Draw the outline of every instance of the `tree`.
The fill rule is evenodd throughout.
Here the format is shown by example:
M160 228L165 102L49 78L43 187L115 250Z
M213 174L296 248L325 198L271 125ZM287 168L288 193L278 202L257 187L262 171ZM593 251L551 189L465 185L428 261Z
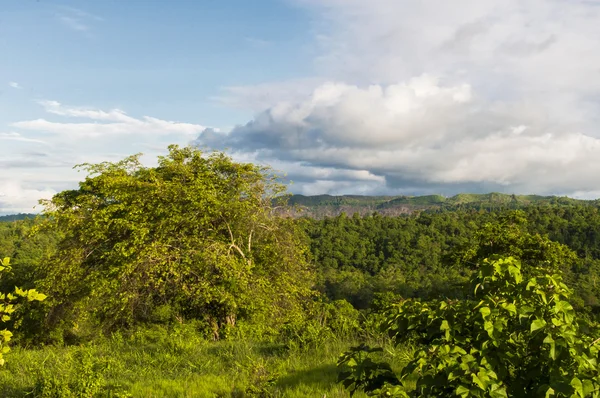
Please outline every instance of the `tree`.
M89 174L76 190L65 191L44 202L46 221L43 227L55 230L60 236L57 251L48 260L40 285L48 292L50 308L49 323L55 324L62 319L69 319L74 330L87 320L100 323L107 329L154 319L158 313L181 319L186 318L204 319L212 330L215 338L221 337L223 328L234 326L239 318L254 319L263 318L282 322L300 308L301 301L310 294L312 275L306 260L306 244L290 220L272 215L271 202L284 191L270 169L251 164L237 163L223 153L205 154L191 147L169 146L169 155L159 157L157 167L144 167L136 154L116 163L84 164L79 166Z

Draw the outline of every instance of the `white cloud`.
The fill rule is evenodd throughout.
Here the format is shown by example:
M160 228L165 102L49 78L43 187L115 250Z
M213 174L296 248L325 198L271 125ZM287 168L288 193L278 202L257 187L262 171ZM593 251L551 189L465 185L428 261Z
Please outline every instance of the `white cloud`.
M0 213L31 212L39 199L49 197L54 193L75 187L86 176L73 169L74 165L86 162L91 163L106 161L117 161L132 154L144 151L146 155L141 160L147 164L153 164L157 155L165 154L168 143L184 145L206 127L196 124L172 121L150 116L136 117L128 115L124 110L76 106L67 106L55 101L40 101L41 109L47 117L30 120L16 121L11 124L13 131L0 133L0 145L3 149L4 155L0 160L0 188ZM34 211L41 211L40 206Z
M206 128L197 124L186 123L164 120L148 116L144 116L140 118L135 118L128 115L123 110L115 109L106 111L98 109L65 106L56 101L41 101L40 103L48 113L68 118L87 119L87 121L50 121L43 118L11 123L14 128L57 134L74 139L81 138L93 138L114 135L132 134L145 135L161 135L174 134L195 135Z
M0 214L30 213L39 211L39 208L33 208L37 206L39 199L49 199L57 192L50 189L38 189L25 187L19 182L12 180L0 180Z
M65 26L74 31L85 32L89 31L94 23L103 21L103 18L80 9L66 6L59 6L58 8L57 19Z
M64 15L62 15L58 17L62 23L73 30L78 31L87 31L90 27L84 23L79 19Z
M244 39L248 44L256 49L263 49L268 47L272 45L272 42L268 40L263 39L254 37L245 37Z
M8 83L9 87L16 89L21 89L23 88L19 83L12 81Z
M265 162L275 161L336 170L363 171L382 178L384 182L354 180L356 190L397 193L458 192L463 190L550 193L587 195L597 191L597 174L600 170L600 134L598 130L600 101L600 24L600 8L596 2L552 0L476 0L400 2L395 0L294 0L315 14L315 41L319 54L314 61L317 75L310 84L296 85L292 81L229 89L226 97L229 104L259 103L261 107L252 120L224 135L206 131L197 139L200 144L222 148L227 146L239 154L248 153ZM334 179L325 179L310 188L347 191L347 186Z
M262 111L276 103L282 101L292 101L310 95L315 87L327 81L322 78L305 78L287 81L271 82L249 86L235 86L223 87L221 95L211 98L214 100L229 107L255 111L255 112Z
M48 142L42 140L31 138L29 138L25 137L18 133L14 132L10 132L6 133L0 133L0 141L5 140L28 142L33 143L42 144L46 145L47 143Z

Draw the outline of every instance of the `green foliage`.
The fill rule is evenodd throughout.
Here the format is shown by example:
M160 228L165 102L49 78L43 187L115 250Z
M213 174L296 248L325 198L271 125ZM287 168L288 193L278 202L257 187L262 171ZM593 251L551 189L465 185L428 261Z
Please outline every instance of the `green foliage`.
M20 297L30 301L43 301L47 296L32 289L26 290L16 287L15 288L13 293L0 293L0 322L5 323L11 320L11 315L15 312L17 303ZM11 350L7 343L12 339L13 334L9 329L0 330L0 365L4 365L5 360L2 356ZM6 257L0 261L0 273L10 271L10 258Z
M342 336L346 339L356 336L361 329L360 313L345 300L339 300L332 302L315 301L309 304L304 317L296 319L283 325L279 333L277 341L284 344L287 348L293 350L308 349L320 346L331 340L335 340Z
M486 260L471 279L474 295L473 300L436 300L428 302L408 299L394 306L388 314L386 328L399 345L414 336L422 346L400 374L400 381L415 373L419 376L416 388L412 396L510 397L591 397L600 395L600 372L597 361L599 350L590 324L578 318L569 300L571 292L563 282L560 273L549 274L543 267L530 268L529 277L525 278L519 261L510 257Z
M338 382L342 383L345 388L349 390L351 396L356 392L360 390L367 391L372 394L383 394L384 390L390 385L395 385L399 384L399 380L388 363L373 361L369 354L383 352L383 348L371 348L362 343L362 345L354 347L340 356L337 365L340 370L338 377Z
M293 221L272 216L271 200L283 191L269 169L250 164L236 163L222 153L204 154L190 147L170 146L168 155L159 158L157 167L143 167L137 155L116 163L86 164L80 166L90 174L77 190L60 192L50 201L44 202L47 217L41 229L54 231L60 238L56 252L50 255L43 269L39 270L40 284L50 296L49 323L80 335L97 333L98 325L106 331L140 322L185 319L203 319L211 329L213 338L219 339L241 319L267 323L272 321L283 322L299 313L303 301L310 295L311 271L306 261L305 244Z
M105 382L100 371L99 364L94 361L94 359L88 351L80 350L74 353L70 368L69 375L58 374L47 368L43 368L37 378L32 394L34 397L45 398L92 398L105 389Z
M32 219L36 217L36 215L35 214L23 213L18 213L20 214L15 214L0 216L0 222L7 222L24 220L29 218Z
M596 205L598 202L573 199L565 197L530 195L513 195L493 192L486 194L471 194L463 193L450 197L446 197L439 195L413 196L368 196L346 195L339 196L321 195L312 196L294 195L290 197L290 204L296 205L301 209L300 214L316 218L337 216L344 212L348 214L358 213L362 215L371 214L375 211L386 215L393 215L408 214L422 211L433 212L441 212L462 210L491 211L499 211L511 209L520 209L530 206L584 207Z
M515 211L502 214L493 222L485 223L459 253L463 255L459 261L468 267L479 264L483 260L493 255L502 256L512 256L518 258L525 267L525 273L530 268L542 267L551 273L560 269L563 272L570 272L572 267L578 263L577 255L565 245L550 240L537 233L527 233L528 222L525 211Z

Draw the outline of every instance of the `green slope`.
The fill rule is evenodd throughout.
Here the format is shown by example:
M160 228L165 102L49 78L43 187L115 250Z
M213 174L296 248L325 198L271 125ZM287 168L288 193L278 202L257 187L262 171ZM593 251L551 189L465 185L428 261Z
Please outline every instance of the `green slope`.
M0 216L0 222L6 222L22 220L28 218L35 218L37 214L20 213L16 214Z
M385 214L394 215L409 213L419 210L458 209L465 209L488 210L502 208L519 208L530 205L537 204L571 205L576 204L598 204L599 200L582 200L565 197L533 195L516 195L494 192L483 194L461 193L451 197L447 197L440 195L412 196L369 196L347 195L336 196L328 195L307 196L303 195L290 195L288 205L302 208L302 215L319 217L339 214L340 212L366 214L375 211Z

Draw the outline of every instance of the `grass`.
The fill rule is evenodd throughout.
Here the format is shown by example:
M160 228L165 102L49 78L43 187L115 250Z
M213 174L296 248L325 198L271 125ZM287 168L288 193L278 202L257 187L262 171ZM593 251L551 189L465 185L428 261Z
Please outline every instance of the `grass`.
M13 397L185 397L349 397L348 393L336 381L337 375L336 364L339 354L359 342L333 339L317 347L291 351L277 344L244 340L235 340L215 342L205 340L190 329L182 328L169 330L157 327L126 335L118 334L79 346L49 346L38 349L15 348L7 356L7 363L0 373L0 396ZM383 355L397 367L401 367L407 352L389 348ZM358 392L354 397L366 397Z

